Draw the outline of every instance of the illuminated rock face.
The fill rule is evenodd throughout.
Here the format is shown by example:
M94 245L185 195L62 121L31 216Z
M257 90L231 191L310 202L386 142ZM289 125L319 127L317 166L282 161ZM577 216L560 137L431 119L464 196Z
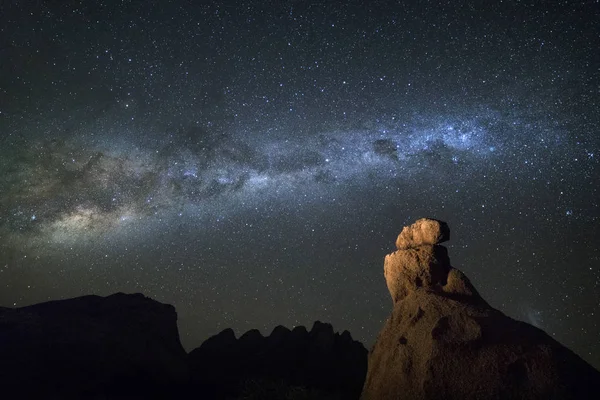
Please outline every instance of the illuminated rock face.
M398 250L403 250L417 247L425 245L435 245L449 240L450 236L449 227L445 222L433 219L423 218L418 220L412 225L403 228L396 241L396 246Z
M506 316L486 303L463 273L452 267L446 249L438 244L450 238L448 226L444 222L428 219L421 219L409 227L404 228L396 243L399 250L385 257L384 273L393 304L392 314L385 323L369 355L368 373L361 396L362 400L413 399L566 399L600 398L600 373L575 354L539 329Z
M403 299L410 293L419 288L434 288L440 285L444 285L447 279L450 267L446 248L439 246L425 245L415 248L411 248L404 250L399 250L385 257L384 266L384 273L389 291L395 303Z

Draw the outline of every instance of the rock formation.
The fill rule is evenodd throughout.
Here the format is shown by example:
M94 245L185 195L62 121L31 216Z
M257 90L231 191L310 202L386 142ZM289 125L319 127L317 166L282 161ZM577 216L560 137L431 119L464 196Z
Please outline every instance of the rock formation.
M174 307L154 301L139 294L118 293L107 297L91 296L48 302L20 308L0 308L0 398L113 399L145 399L200 398L205 399L242 398L246 399L283 398L290 393L297 397L299 392L306 398L333 398L358 399L367 370L367 351L362 344L353 340L348 332L334 333L332 325L316 322L310 332L301 326L290 330L278 325L268 337L263 337L258 330L247 331L238 340L230 328L206 341L197 349L187 355L180 343Z
M332 325L316 321L309 333L303 325L290 330L282 326L275 327L270 336L264 337L256 330L247 331L237 341L232 330L227 329L205 341L200 347L190 352L189 357L191 373L202 393L209 398L221 398L238 395L245 381L256 380L263 382L282 382L286 385L313 388L348 399L358 399L367 370L367 351L361 343L353 340L348 332L334 333Z
M411 226L403 229L396 242L398 250L385 257L384 274L393 302L393 310L369 354L368 372L361 396L361 400L436 399L593 399L600 398L600 373L575 354L538 329L528 324L511 319L489 305L484 301L464 274L451 266L446 249L438 244L449 239L449 228L444 222L428 219L421 219Z
M397 250L402 250L419 247L425 245L434 245L450 240L450 234L448 225L444 222L426 218L421 218L412 225L403 228L396 241Z
M53 301L15 309L0 308L0 396L4 398L153 398L161 394L165 395L188 380L186 360L186 354L180 343L176 322L177 316L174 307L154 301L139 294L118 293L107 297L87 296L67 300Z

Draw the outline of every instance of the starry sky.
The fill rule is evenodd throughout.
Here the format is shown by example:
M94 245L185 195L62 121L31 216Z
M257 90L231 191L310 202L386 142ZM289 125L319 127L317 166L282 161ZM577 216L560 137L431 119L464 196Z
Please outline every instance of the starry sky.
M228 326L239 334L254 327L267 334L277 325L311 325L314 320L327 321L370 347L392 306L383 275L383 257L394 249L395 239L402 227L425 215L447 221L451 227L450 255L453 265L466 273L490 304L511 316L538 326L600 368L600 110L600 2L592 1L542 2L414 1L210 1L45 1L0 2L0 306L12 307L87 294L139 292L177 307L182 342L189 350Z

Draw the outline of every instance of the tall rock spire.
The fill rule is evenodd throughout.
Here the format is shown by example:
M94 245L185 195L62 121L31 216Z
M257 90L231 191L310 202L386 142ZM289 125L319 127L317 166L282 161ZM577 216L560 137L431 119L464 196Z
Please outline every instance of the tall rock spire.
M403 299L411 293L419 289L455 296L471 296L473 301L483 301L466 276L458 270L451 267L447 249L438 244L449 240L450 232L448 225L444 222L432 219L421 218L412 225L404 228L396 240L397 251L386 256L384 263L384 274L389 291L395 304Z
M362 393L361 400L434 399L596 399L600 394L600 373L575 354L539 329L506 316L486 303L463 273L451 266L447 249L439 244L449 239L449 229L446 223L431 219L422 219L403 229L396 241L397 250L385 257L384 270L387 286L393 301L393 309L369 355L368 373Z

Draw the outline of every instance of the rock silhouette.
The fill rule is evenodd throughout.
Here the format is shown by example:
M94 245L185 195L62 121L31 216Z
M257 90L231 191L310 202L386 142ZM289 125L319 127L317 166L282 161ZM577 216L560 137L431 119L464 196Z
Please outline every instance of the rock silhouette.
M0 308L0 393L3 398L152 398L161 397L189 380L185 352L180 342L176 323L177 317L174 307L157 302L138 294L128 295L120 293L106 297L86 296L72 299L48 302L15 309Z
M226 398L286 398L291 391L296 398L331 398L358 399L366 373L368 352L361 343L353 340L348 332L335 333L330 324L316 322L310 332L302 325L291 330L280 325L268 336L264 338L258 330L249 330L237 340L232 329L227 329L205 341L199 348L187 355L181 345L176 324L177 317L174 307L147 298L141 294L118 293L107 297L89 296L43 303L15 309L0 307L0 398L103 399L160 399L183 398L221 399Z
M358 399L366 373L367 365L367 351L361 343L353 340L350 334L346 331L341 334L335 333L331 325L316 321L309 333L303 325L290 330L282 326L276 327L269 336L263 337L257 329L246 332L237 341L232 330L227 329L209 339L189 354L190 370L195 382L209 398L222 398L236 395L242 389L240 385L247 380L258 380L276 382L285 382L285 385L315 388L325 393L334 393L345 399Z
M528 324L511 319L489 305L481 297L465 275L451 266L447 251L440 243L449 238L449 229L444 222L428 219L422 219L404 229L397 239L397 251L385 257L384 273L393 304L392 314L385 323L369 355L368 373L361 396L361 400L418 399L596 399L600 397L600 373L571 351L539 329Z
M12 309L0 307L0 394L2 398L134 399L200 398L205 399L275 399L286 398L387 400L392 399L430 400L437 399L596 399L600 397L600 373L572 352L535 327L512 319L491 307L479 294L465 275L451 266L446 248L438 244L450 238L448 226L442 221L422 219L401 232L397 241L397 251L385 257L384 274L393 303L393 310L368 355L362 344L353 340L349 332L336 333L330 324L315 322L310 331L301 326L290 329L278 325L266 338L257 330L250 330L237 338L229 328L205 341L200 347L187 354L181 346L177 329L177 315L174 308L137 294L118 293L107 297L87 296Z

